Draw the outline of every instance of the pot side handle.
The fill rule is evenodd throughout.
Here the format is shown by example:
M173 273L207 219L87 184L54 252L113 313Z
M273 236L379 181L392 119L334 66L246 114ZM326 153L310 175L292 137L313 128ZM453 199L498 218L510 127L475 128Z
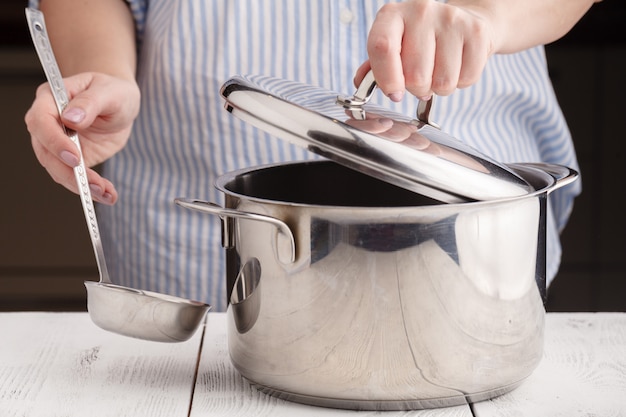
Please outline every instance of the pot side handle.
M537 163L530 163L508 164L511 166L519 165L523 167L531 167L545 172L550 175L555 179L555 184L547 192L550 193L557 189L569 184L578 179L579 173L575 170L565 166L556 164L535 162Z
M236 218L265 222L275 226L277 230L277 254L280 261L284 263L294 263L296 258L295 239L288 225L281 220L268 216L255 213L241 211L222 207L217 204L210 202L201 200L184 198L175 198L174 202L179 206L190 209L219 216L222 221L222 246L225 248L232 248L234 244L233 242L231 228L226 220ZM281 250L285 245L281 244L281 240L286 242L289 246L289 250Z

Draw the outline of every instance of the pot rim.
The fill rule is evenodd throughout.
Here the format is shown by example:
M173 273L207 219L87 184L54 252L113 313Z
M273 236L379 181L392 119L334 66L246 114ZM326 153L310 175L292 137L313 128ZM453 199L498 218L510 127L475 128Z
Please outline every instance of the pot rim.
M577 171L561 165L542 163L512 163L507 165L531 185L534 190L524 195L508 197L498 199L451 203L443 203L438 201L434 204L428 205L412 205L389 207L384 206L334 205L305 203L294 201L286 201L248 195L227 188L228 184L237 178L244 175L280 167L295 165L337 164L329 160L305 160L263 164L257 166L238 169L220 175L215 182L215 188L225 194L264 204L281 204L296 207L346 209L356 210L361 209L374 210L379 209L416 208L427 208L431 209L435 207L458 208L478 207L517 201L536 197L544 194L548 194L557 189L569 184L577 179L579 175ZM395 186L389 183L390 188Z

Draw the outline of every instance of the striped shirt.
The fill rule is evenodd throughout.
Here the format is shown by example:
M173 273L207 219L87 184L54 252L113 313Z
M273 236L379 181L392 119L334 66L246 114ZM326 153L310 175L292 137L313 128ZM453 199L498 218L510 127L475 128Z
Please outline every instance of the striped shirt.
M129 0L137 26L139 59L138 80L142 93L142 109L127 147L105 164L105 174L117 187L120 197L115 207L99 207L103 240L111 274L118 283L209 302L218 312L226 308L224 251L221 245L221 226L218 218L176 207L174 197L190 197L222 203L224 197L212 186L218 176L232 170L273 162L312 158L311 154L256 129L225 112L218 90L227 79L238 74L260 74L298 81L347 94L354 93L353 76L358 66L367 58L366 38L377 11L386 0ZM578 168L571 137L549 81L543 47L538 47L517 54L492 56L478 84L438 99L432 114L443 130L501 162L545 161ZM560 260L559 230L565 225L581 181L552 193L548 223L547 281L555 276ZM378 97L382 106L414 116L417 101L408 97L399 105Z

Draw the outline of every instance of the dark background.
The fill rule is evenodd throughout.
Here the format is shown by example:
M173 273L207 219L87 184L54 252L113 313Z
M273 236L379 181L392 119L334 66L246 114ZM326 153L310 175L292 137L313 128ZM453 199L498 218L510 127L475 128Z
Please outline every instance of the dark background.
M546 47L551 78L574 139L582 172L583 194L577 200L571 220L562 237L564 249L562 267L550 290L547 307L548 311L626 311L626 223L624 209L626 191L622 181L626 168L626 137L624 126L626 118L626 3L622 0L606 0L595 5L566 37ZM83 280L98 280L98 275L78 197L55 184L38 164L32 152L23 117L33 98L35 89L44 79L30 42L24 16L25 1L5 0L0 5L0 116L3 146L0 179L2 198L0 206L0 310L86 310Z

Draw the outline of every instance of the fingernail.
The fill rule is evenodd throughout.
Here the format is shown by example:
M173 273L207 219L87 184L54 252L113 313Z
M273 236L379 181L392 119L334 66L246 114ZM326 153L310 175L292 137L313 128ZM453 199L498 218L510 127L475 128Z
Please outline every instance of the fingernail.
M79 108L70 108L63 112L63 118L70 122L77 123L81 122L84 119L85 115L85 111Z
M98 185L94 184L90 184L89 186L92 196L93 197L97 197L95 198L100 199L103 195L104 191L103 188Z
M432 97L432 95L427 95L429 96L418 97L419 100L423 101L427 101L431 99Z
M103 193L99 201L105 204L110 205L111 205L113 201L113 197L111 193L106 192L104 193Z
M111 193L104 191L102 187L96 184L90 184L89 186L91 193L92 199L104 204L111 205L113 202L113 197Z
M395 102L399 102L402 101L404 93L402 92L393 92L395 93L390 93L388 96L391 100Z
M72 153L68 151L62 151L60 155L61 159L68 165L71 167L76 167L79 163L79 158L77 157Z

